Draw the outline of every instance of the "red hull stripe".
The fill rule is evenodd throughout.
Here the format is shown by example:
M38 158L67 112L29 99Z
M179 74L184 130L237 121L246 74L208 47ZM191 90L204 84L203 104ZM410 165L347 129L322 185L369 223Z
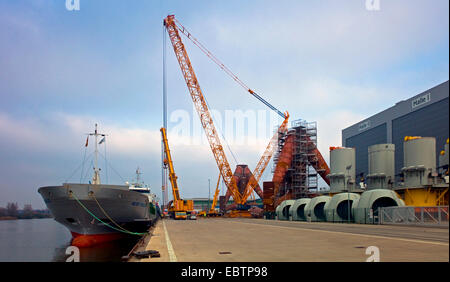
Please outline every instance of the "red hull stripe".
M71 245L78 247L89 247L102 243L108 242L122 238L123 238L123 234L118 233L102 234L87 234L89 235L74 233L76 232L71 232L73 237Z

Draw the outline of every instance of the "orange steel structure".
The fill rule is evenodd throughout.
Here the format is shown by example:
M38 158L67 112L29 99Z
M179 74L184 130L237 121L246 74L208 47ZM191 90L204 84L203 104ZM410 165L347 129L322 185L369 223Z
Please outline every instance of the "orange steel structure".
M276 133L274 134L261 158L253 172L253 176L249 180L249 181L245 190L244 198L247 199L251 192L259 188L257 192L261 199L263 199L262 193L258 183L264 171L269 163L272 156L276 148L278 134L286 133L287 129L289 116L288 112L285 113L286 117Z
M313 158L316 160L311 163L315 164L313 166L314 168L317 172L328 185L330 185L330 181L327 175L330 174L330 169L322 155L316 146L312 149Z
M274 195L278 195L279 185L281 184L288 169L291 165L293 152L294 148L294 135L291 135L287 137L285 144L281 153L274 172L272 181L274 182Z
M212 118L206 102L187 53L178 31L174 16L170 15L164 20L164 24L168 33L176 56L188 88L195 107L208 140L215 159L223 179L233 196L235 202L240 203L244 202L242 195L239 192L230 166L228 162Z
M280 127L279 131L286 131L289 115L286 111L285 115L264 100L259 95L249 88L210 52L200 43L177 21L173 15L170 15L164 19L164 25L168 33L176 56L195 107L199 116L221 175L225 183L235 202L239 205L245 205L248 197L258 185L258 182L263 172L267 166L275 149L275 143L278 131L271 140L257 166L254 175L257 175L248 184L245 190L241 193L238 188L230 166L228 162L206 102L187 53L179 33L179 30L196 45L222 69L251 94L270 108L275 111L285 119Z

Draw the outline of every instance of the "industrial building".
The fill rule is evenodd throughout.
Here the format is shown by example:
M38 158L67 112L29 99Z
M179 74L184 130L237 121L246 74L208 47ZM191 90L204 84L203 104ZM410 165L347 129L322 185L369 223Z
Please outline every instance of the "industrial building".
M387 219L392 222L407 224L419 224L440 222L442 218L448 221L448 197L449 183L448 166L449 146L448 81L419 94L361 122L343 130L343 147L330 147L330 169L322 176L319 166L304 156L304 166L296 166L296 154L314 156L307 144L315 144L314 134L297 134L308 127L304 123L289 130L287 134L281 136L279 142L280 149L274 159L276 166L272 182L264 182L264 203L274 203L272 207L265 205L265 211L275 210L276 218L280 220L371 223ZM303 168L308 165L318 169L317 171L330 186L330 191L321 194L308 193L308 181L302 186L296 185L291 176L298 174L308 178L308 171ZM270 193L275 200L266 201ZM424 214L431 218L424 218Z
M449 136L449 82L447 81L432 88L414 96L409 99L398 102L393 106L360 122L342 130L342 146L356 149L356 173L357 177L368 174L368 147L375 144L394 144L395 148L395 170L396 182L400 181L401 170L404 166L403 159L403 143L405 136L424 136L436 138L436 163L437 167L441 150L443 150L446 140Z
M198 212L201 211L207 211L210 209L211 205L213 202L213 198L207 199L209 198L190 198L185 200L189 200L193 201L193 209ZM248 200L249 204L256 205L262 205L262 201L261 199L257 199L252 201L251 199L249 202ZM220 205L220 201L218 201L215 206L216 210L225 210L225 206L221 207ZM227 203L231 204L234 204L234 200L232 200ZM225 196L220 196L220 198L225 198Z

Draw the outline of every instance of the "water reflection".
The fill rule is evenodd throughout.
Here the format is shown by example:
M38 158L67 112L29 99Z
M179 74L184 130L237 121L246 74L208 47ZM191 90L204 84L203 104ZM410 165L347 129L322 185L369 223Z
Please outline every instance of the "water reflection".
M0 262L52 262L50 261L64 262L70 256L65 254L66 248L70 246L71 238L70 232L63 226L52 219L25 219L23 220L16 220L0 221ZM90 248L80 248L80 261L85 262L109 262L120 261L121 257L127 254L141 237L133 236L95 246Z
M138 241L139 237L134 236L117 240L96 245L91 247L79 248L80 252L80 262L117 262L121 261L121 257L127 255L128 253ZM60 262L65 262L69 255L66 255L66 248L71 244L66 244L55 249L54 254L53 261Z

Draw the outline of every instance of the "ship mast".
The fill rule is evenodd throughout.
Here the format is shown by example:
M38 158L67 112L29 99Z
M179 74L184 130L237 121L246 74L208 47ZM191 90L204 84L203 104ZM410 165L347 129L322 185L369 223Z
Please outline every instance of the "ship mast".
M138 186L140 183L140 176L142 173L141 174L140 169L141 168L137 167L136 172L136 182Z
M99 134L97 128L97 126L99 125L95 124L95 131L94 133L90 133L89 136L94 136L95 138L95 158L94 169L94 173L92 181L92 184L99 185L100 183L100 168L98 168L98 136L106 137L105 136L107 135L103 134Z

